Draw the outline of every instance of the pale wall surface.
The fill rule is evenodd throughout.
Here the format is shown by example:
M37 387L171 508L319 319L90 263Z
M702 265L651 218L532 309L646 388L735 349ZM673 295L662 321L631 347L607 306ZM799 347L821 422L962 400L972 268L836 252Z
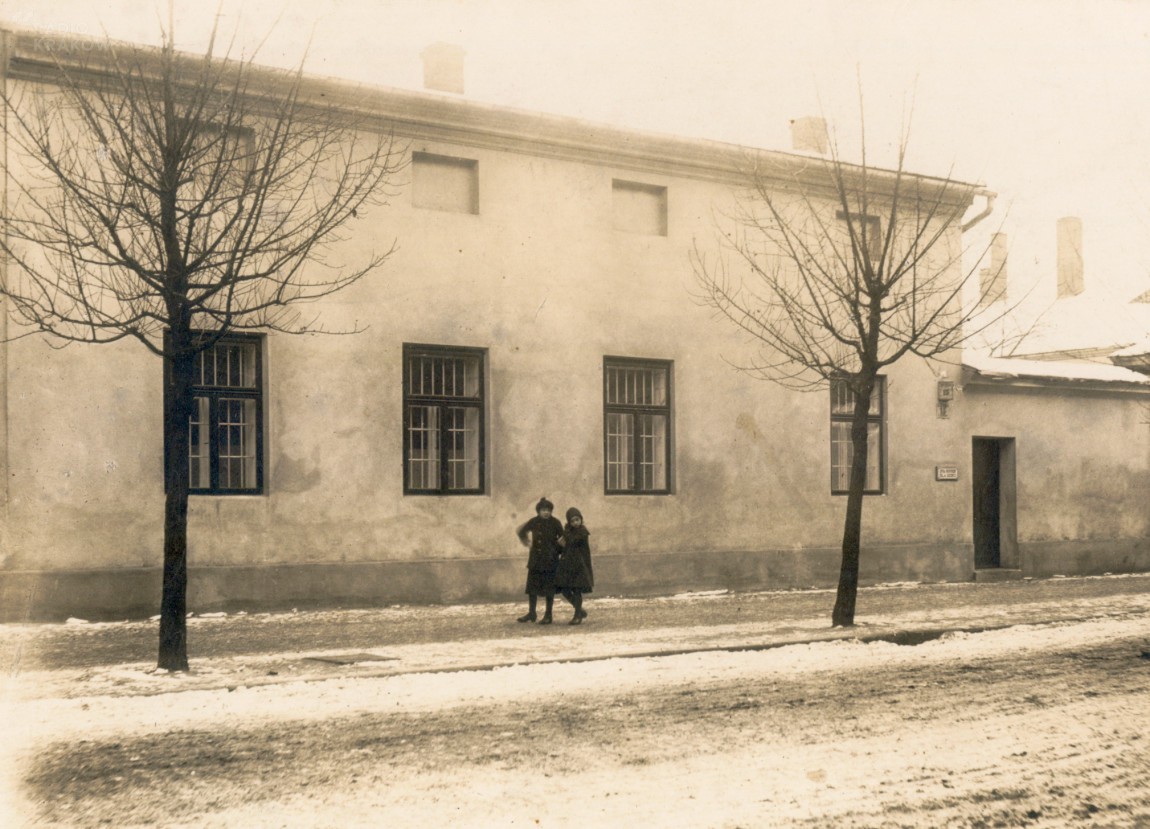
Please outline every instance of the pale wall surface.
M789 392L736 372L725 362L751 354L730 328L692 301L691 242L713 247L713 216L731 203L728 185L666 170L662 174L415 138L411 149L478 160L480 213L471 215L414 208L409 187L358 223L341 256L401 244L385 268L322 306L326 326L366 328L354 336L267 337L265 352L265 496L193 496L189 529L193 608L343 602L362 603L506 597L521 592L525 555L512 533L545 494L562 510L578 504L591 528L600 591L614 594L717 587L801 587L834 583L845 498L829 495L829 394ZM157 601L163 508L160 361L133 345L52 350L32 337L9 344L5 388L9 414L7 542L0 554L0 586L10 618L51 611L96 614L109 602L138 613ZM971 435L1014 436L1018 442L1019 537L1027 568L1045 574L1042 544L1104 541L1135 550L1128 569L1146 568L1150 504L1150 427L1138 424L1139 402L1119 396L969 391L955 401L950 419L936 418L934 373L924 363L906 360L888 376L887 494L867 499L864 515L863 581L971 579ZM487 348L487 493L481 496L403 496L401 352L404 342ZM605 355L674 361L674 495L606 496L603 492L602 360ZM616 232L611 223L612 177L668 187L668 236ZM959 482L935 482L936 464L958 465Z
M1145 396L1073 389L1064 384L1058 387L1005 389L982 386L967 386L959 403L969 435L1014 438L1016 457L1018 537L1023 571L1039 576L1143 570L1150 568L1150 400Z

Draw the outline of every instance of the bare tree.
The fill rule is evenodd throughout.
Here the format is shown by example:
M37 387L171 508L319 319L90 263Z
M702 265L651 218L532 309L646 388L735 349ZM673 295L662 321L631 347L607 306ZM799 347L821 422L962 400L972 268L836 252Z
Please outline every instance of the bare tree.
M832 141L828 156L803 162L764 155L748 161L745 194L730 220L734 229L721 229L722 255L708 258L696 243L692 260L702 302L751 338L758 347L758 359L736 367L756 377L800 390L833 387L835 406L850 412L849 479L838 592L832 616L833 626L853 626L858 582L863 502L868 486L868 421L884 369L905 357L944 358L986 322L986 313L962 298L978 267L962 270L961 220L979 189L952 179L917 176L904 171L907 143L904 133L892 171L868 166L864 150L861 164L846 164Z
M404 164L404 154L383 131L358 131L342 109L311 93L300 71L275 71L216 52L215 36L202 56L178 53L168 32L160 50L105 41L39 40L28 63L40 65L16 91L4 91L5 130L12 153L6 161L10 195L0 245L10 264L2 292L24 333L44 333L55 343L108 343L134 338L163 361L165 502L163 573L158 666L167 670L187 670L186 613L190 419L194 412L193 382L200 358L231 332L254 330L297 333L325 330L300 307L341 290L378 268L394 249L394 243L349 266L328 258L352 220L388 197L389 183Z

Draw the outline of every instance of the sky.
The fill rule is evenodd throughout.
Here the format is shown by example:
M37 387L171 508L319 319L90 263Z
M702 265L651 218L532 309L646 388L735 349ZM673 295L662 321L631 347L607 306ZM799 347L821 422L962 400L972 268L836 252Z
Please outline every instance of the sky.
M218 8L224 32L236 34L236 52L258 49L259 62L293 66L304 58L307 71L376 85L420 89L422 48L441 40L465 48L467 99L588 119L634 129L711 139L770 149L789 149L789 120L810 114L827 118L846 158L858 156L860 121L865 121L869 160L883 162L909 123L911 170L982 183L998 194L994 214L982 226L1008 234L1012 295L1054 298L1055 221L1062 216L1082 217L1087 294L1121 301L1150 288L1150 168L1146 151L1150 114L1150 0L809 0L353 0L218 0L214 3L170 0L0 0L0 19L16 26L156 43L171 14L179 48L201 49Z

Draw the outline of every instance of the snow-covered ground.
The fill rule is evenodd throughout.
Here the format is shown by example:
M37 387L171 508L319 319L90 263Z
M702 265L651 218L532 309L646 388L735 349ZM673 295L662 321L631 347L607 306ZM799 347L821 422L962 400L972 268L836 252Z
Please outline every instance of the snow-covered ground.
M1010 653L1021 656L1045 648L1081 648L1142 631L1150 644L1150 621L1132 627L1129 621L1102 620L1083 624L1023 626L977 634L948 634L913 648L879 641L864 645L847 639L758 651L706 651L665 657L613 658L570 664L562 662L515 665L488 670L339 678L335 680L181 691L180 684L195 678L137 667L112 668L103 673L102 694L68 699L40 698L16 704L12 736L21 735L43 742L72 739L77 733L95 741L171 728L172 693L179 693L179 727L208 729L220 724L248 726L291 719L303 722L360 713L421 713L459 706L504 703L529 697L537 687L560 688L566 694L635 693L656 685L705 680L710 682L755 681L781 676L796 679L814 673L853 671L895 666L922 670L941 660L966 661ZM162 692L143 695L125 694L131 684ZM699 631L700 639L712 631Z
M509 666L488 670L355 676L248 686L196 687L196 677L158 676L141 666L108 667L88 676L95 693L67 698L19 691L12 694L5 745L21 754L20 774L35 777L31 798L55 798L43 825L235 826L623 826L639 821L651 826L894 825L1061 825L1080 810L1093 826L1150 826L1150 746L1137 741L1150 714L1150 665L1138 643L1150 644L1150 616L1136 613L1086 622L1019 626L982 633L950 635L912 647L843 640L752 651L720 651ZM260 752L299 741L289 767ZM172 806L171 787L201 792L194 804ZM390 735L368 751L358 744L370 734ZM181 775L184 760L214 782ZM219 763L196 764L209 743ZM1087 769L1099 763L1113 767L1100 777ZM81 757L103 758L96 772ZM88 741L80 753L65 747Z

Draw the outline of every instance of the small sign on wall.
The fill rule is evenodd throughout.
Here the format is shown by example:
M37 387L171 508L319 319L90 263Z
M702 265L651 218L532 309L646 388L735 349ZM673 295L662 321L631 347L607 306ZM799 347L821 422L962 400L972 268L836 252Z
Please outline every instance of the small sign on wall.
M936 481L959 481L959 470L957 465L936 465L935 469L936 477Z

